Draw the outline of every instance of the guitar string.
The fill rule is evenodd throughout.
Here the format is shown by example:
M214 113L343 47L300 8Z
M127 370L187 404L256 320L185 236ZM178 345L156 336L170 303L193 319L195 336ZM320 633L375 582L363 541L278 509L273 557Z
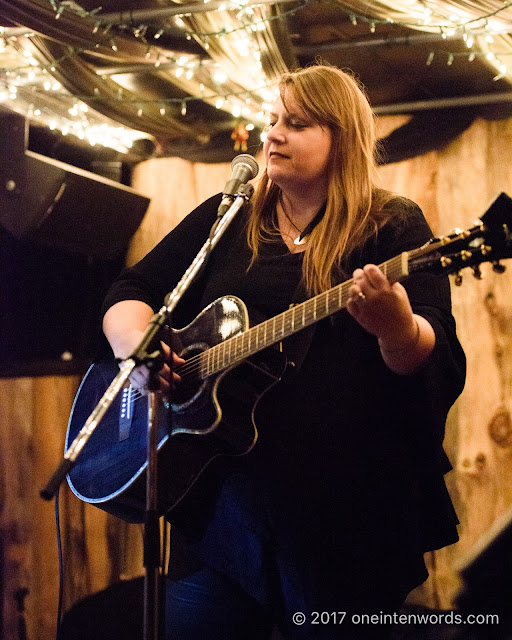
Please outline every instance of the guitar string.
M213 362L222 348L225 356L226 346L231 342L242 341L250 333L257 335L260 325L256 325L243 334L236 335L224 342L214 346L201 353L191 357L182 365L175 370L182 379L182 381L186 381L196 375L201 370L201 360L207 352L213 353ZM352 280L339 285L340 290L336 287L321 295L304 302L304 306L300 305L286 311L272 319L273 324L278 324L278 318L282 318L281 326L285 327L286 316L293 317L299 308L302 312L301 317L316 321L318 312L318 299L323 297L324 301L329 297L338 297L341 292L343 301L344 302L343 288L347 289L352 284ZM244 350L242 345L242 353L239 354L240 361L244 360L247 356L242 354ZM138 392L138 395L134 394L135 399L145 394ZM275 335L270 343L275 342ZM235 355L239 349L235 348ZM227 350L231 353L229 345ZM328 308L328 302L324 309ZM250 337L248 342L250 345Z
M277 319L282 318L282 326L285 327L285 320L286 316L294 316L292 326L295 324L295 317L297 310L302 310L303 317L313 311L313 322L317 320L318 303L320 300L325 303L325 312L329 314L329 298L340 298L338 302L336 311L341 310L347 300L348 294L348 290L355 280L350 279L298 305L279 314L270 320L251 328L246 332L230 338L224 342L209 348L208 350L189 359L181 368L182 374L187 375L189 367L186 366L193 363L192 369L200 367L199 361L203 354L208 351L224 349L229 342L241 339L249 333L257 334L258 328L267 323L273 322L275 327ZM386 275L390 275L396 271L402 273L401 265L402 257L401 254L380 265ZM399 269L395 268L398 261ZM275 340L274 339L268 344L272 344Z
M242 342L245 338L250 346L251 342L251 334L256 337L256 343L258 340L258 333L261 333L261 328L265 323L252 327L247 331L241 334L236 335L221 343L212 347L201 353L191 358L176 371L180 376L185 377L197 372L201 366L201 359L204 358L204 354L209 352L213 355L212 359L215 361L217 355L225 355L227 350L231 356L231 350L230 343ZM300 307L295 307L280 314L269 321L275 324L280 324L284 327L287 323L294 327L296 311ZM302 317L309 316L308 320L315 320L317 313L318 301L314 298L305 302L302 311ZM240 350L235 347L235 360L239 357L241 361L250 354L243 355L244 345L242 344L241 354L237 352ZM332 296L333 289L320 296L326 298L329 292ZM273 335L269 344L275 343L275 336ZM219 354L222 349L225 354ZM277 319L282 318L281 324ZM301 326L297 331L303 328Z
M283 312L267 322L274 322L274 331L277 318L282 318L282 325L284 328L286 316L295 316L297 310L302 310L302 315L303 319L312 312L313 315L308 318L313 320L313 322L317 320L318 302L321 298L325 304L325 311L328 311L329 305L329 297L333 298L341 296L338 305L338 310L342 309L347 297L348 289L353 283L353 279L341 283L328 291L314 297L297 306ZM230 342L243 341L244 336L246 336L250 333L257 335L259 328L263 325L256 325L256 326L241 334L233 336L224 342L209 348L205 351L190 358L175 371L185 381L197 375L200 370L202 365L201 360L204 359L204 354L209 352L213 354L214 360L219 351L223 348L225 357L226 347ZM402 257L400 255L379 266L386 267L385 273L390 276L395 269L395 262L401 261ZM241 363L250 353L243 355L243 344L242 346L242 353L238 354ZM133 395L135 399L144 395L141 391ZM273 336L269 345L275 342L275 336ZM295 317L293 317L292 327L295 321ZM303 320L305 327L308 324ZM402 269L397 269L400 274ZM235 348L235 357L237 351Z
M222 348L226 352L226 345L231 341L242 341L244 336L251 332L257 335L258 329L262 325L256 325L243 334L236 335L224 342L214 346L205 351L190 358L176 370L182 381L186 381L196 375L201 370L201 360L207 352L214 353L213 360L216 356L215 352L219 352ZM328 296L334 297L334 295L339 296L338 286L310 300L305 301L304 306L300 305L286 311L272 319L275 324L277 318L282 317L284 326L287 315L292 316L297 309L301 308L303 318L307 316L314 321L317 315L319 298L327 299ZM135 400L142 397L144 393L138 391L132 395ZM352 284L352 280L339 285L341 289L346 288ZM243 354L243 347L242 352L239 356L242 362L247 356ZM273 336L271 344L275 341Z

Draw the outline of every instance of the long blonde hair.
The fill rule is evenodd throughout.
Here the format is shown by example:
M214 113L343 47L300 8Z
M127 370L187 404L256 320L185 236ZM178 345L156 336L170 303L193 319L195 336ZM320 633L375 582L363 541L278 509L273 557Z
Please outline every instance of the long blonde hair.
M313 121L330 130L332 139L331 152L328 168L328 193L325 214L312 232L304 255L303 278L307 289L312 295L326 290L334 285L337 274L348 276L345 270L350 255L368 239L389 216L381 208L392 196L376 187L376 138L373 113L363 90L352 76L334 67L318 65L282 75L279 84L279 90L284 106L286 98L292 98ZM280 188L270 180L265 170L257 186L248 223L248 243L253 252L253 259L257 256L260 242L275 230L274 209L280 195Z

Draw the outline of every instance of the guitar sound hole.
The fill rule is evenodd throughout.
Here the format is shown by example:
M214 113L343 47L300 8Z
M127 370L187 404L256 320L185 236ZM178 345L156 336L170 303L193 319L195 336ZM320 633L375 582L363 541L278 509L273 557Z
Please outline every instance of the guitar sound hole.
M171 405L176 406L185 405L193 400L201 390L206 383L199 375L199 364L198 360L194 361L192 359L200 354L209 347L205 344L197 344L188 346L182 353L178 354L188 362L182 366L182 372L178 369L177 373L181 374L181 382L177 384L172 393L171 400Z

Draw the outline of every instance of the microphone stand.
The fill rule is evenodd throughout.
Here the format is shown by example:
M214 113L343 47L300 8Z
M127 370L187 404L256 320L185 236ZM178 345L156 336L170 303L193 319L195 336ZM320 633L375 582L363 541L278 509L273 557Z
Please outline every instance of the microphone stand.
M159 373L164 361L164 356L159 346L151 347L159 344L158 337L163 327L168 325L171 314L181 298L205 263L211 251L216 245L235 216L244 204L249 201L255 188L249 184L243 184L240 188L228 210L215 221L208 238L172 292L165 297L164 305L150 320L141 341L131 356L119 363L119 371L65 453L61 462L40 494L43 499L51 501L65 477L72 469L83 448L129 377L135 367L145 364L150 369L148 407L148 459L146 475L146 499L144 541L144 565L146 571L144 585L144 640L158 640L160 631L159 600L160 553L161 546L159 524L157 459L158 447L157 437L158 431Z

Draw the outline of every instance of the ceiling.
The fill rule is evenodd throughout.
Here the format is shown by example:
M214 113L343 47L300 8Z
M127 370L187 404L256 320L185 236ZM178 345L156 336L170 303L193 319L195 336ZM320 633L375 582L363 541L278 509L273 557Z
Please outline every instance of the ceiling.
M249 126L248 151L256 151L267 107L272 98L272 84L281 72L321 61L352 70L365 86L372 106L378 114L433 112L432 127L440 127L445 114L469 113L491 117L512 116L512 3L493 0L474 2L463 0L382 0L378 2L324 0L271 2L250 0L175 3L169 0L104 0L99 10L97 0L0 0L0 44L0 103L29 116L32 125L71 135L75 144L115 147L107 138L112 134L119 152L135 161L151 155L177 155L195 160L216 161L236 156L232 134L238 125Z

